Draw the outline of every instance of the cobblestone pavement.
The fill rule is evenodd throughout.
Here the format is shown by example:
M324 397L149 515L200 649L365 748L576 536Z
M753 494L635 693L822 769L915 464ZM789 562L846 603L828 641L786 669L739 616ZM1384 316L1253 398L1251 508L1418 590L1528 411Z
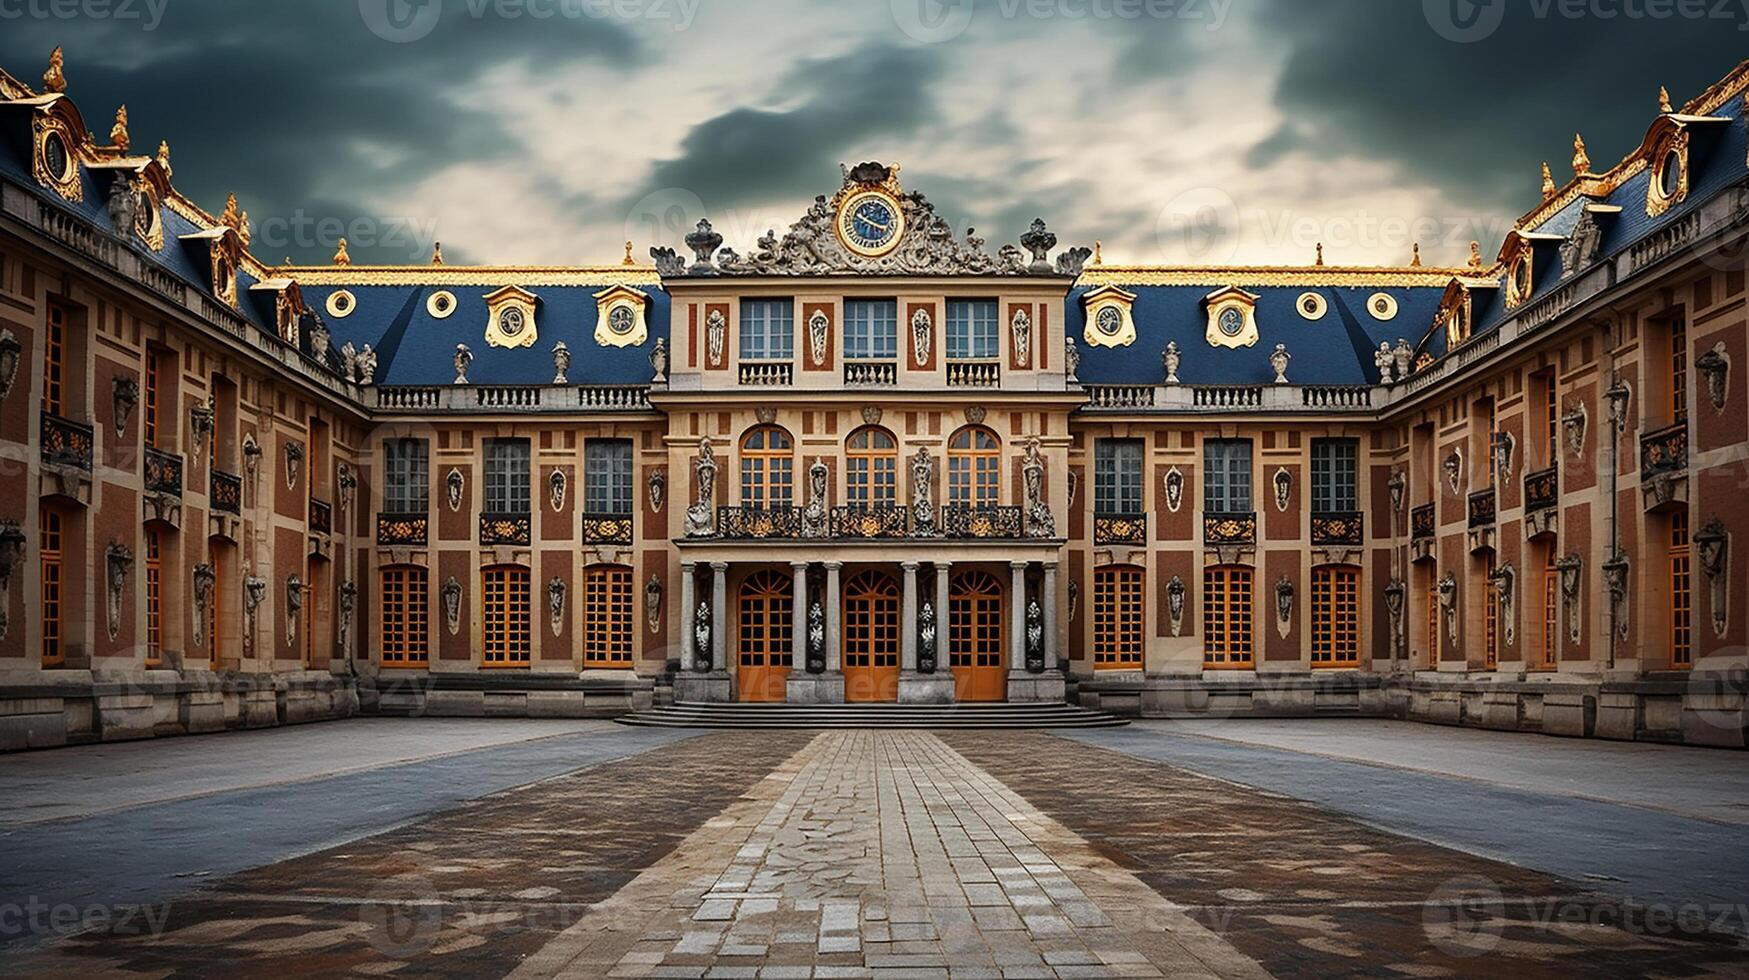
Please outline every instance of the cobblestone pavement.
M840 977L872 976L1041 977L1109 976L1266 977L1254 964L930 733L836 732L824 734L770 777L762 791L712 822L522 967L517 977L657 976Z

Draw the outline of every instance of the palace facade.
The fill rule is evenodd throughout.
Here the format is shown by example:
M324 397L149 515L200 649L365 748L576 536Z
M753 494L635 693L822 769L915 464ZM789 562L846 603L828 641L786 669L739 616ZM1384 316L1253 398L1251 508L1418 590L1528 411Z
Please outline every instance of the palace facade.
M71 101L58 50L39 88L0 73L0 549L0 748L283 724L366 712L570 716L632 711L658 700L834 702L1071 701L1139 715L1374 715L1560 734L1743 745L1746 605L1735 530L1749 530L1749 400L1744 238L1749 226L1748 66L1681 107L1649 105L1646 139L1617 165L1594 168L1580 142L1564 184L1551 178L1490 262L1476 249L1466 268L1170 268L1109 265L1089 248L1061 248L1043 221L1000 248L955 232L891 165L852 166L790 227L737 252L703 221L685 239L600 267L361 266L270 266L251 254L249 220L234 199L215 215L176 191L169 146L136 152L122 111L104 138Z

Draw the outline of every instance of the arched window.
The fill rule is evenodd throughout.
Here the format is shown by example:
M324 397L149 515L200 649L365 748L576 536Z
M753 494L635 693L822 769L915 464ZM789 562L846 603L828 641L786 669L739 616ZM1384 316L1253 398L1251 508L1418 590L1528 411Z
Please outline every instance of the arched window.
M486 568L482 572L482 618L483 636L482 667L527 667L530 661L531 633L530 627L531 613L530 574L527 567L503 565Z
M948 444L948 499L951 504L975 506L993 506L999 504L1000 488L1000 442L993 432L980 426L968 426L954 433Z
M1211 566L1204 571L1204 668L1209 669L1250 669L1253 664L1253 569L1248 566Z
M1140 670L1144 665L1145 642L1144 625L1145 621L1144 570L1132 565L1109 565L1097 568L1094 573L1093 634L1093 657L1095 669Z
M1311 662L1313 667L1355 667L1359 665L1359 568L1351 565L1328 565L1314 568L1312 574Z
M630 668L632 664L632 641L634 626L632 569L621 565L591 565L584 572L582 657L584 668Z
M851 506L869 508L888 508L897 504L897 444L893 436L886 429L870 426L854 431L847 441L847 500Z
M792 441L786 432L774 426L763 426L752 430L744 437L741 449L741 502L744 507L786 507L794 505L794 462Z
M380 663L386 667L425 667L429 661L429 615L428 572L425 567L413 565L383 566L379 574Z

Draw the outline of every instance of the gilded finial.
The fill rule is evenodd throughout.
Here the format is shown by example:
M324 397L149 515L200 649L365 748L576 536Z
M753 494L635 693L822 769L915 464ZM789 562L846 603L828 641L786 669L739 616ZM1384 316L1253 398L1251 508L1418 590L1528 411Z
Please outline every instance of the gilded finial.
M1659 111L1663 114L1669 114L1674 111L1667 88L1661 85L1659 92Z
M635 261L633 257L633 242L627 239L624 243L624 255L622 261L622 266L631 266L635 265Z
M1411 267L1422 267L1422 262L1420 244L1416 242L1412 244Z
M252 241L252 230L248 213L245 209L239 214L237 229L242 246L247 249Z
M1315 265L1321 267L1325 265L1323 244L1321 242L1316 244Z
M125 153L130 148L130 139L128 129L128 109L124 103L118 108L110 135L111 143Z
M433 252L431 262L432 266L440 266L444 264L441 242L434 242Z
M1470 244L1469 268L1474 269L1480 269L1483 262L1479 242L1473 240Z
M332 258L332 264L336 266L351 266L351 260L348 249L348 244L346 239L343 237L339 239L337 249Z
M167 140L162 140L157 153L157 161L167 177L171 175L172 171L170 160L170 148Z
M218 220L221 225L237 230L240 222L237 197L234 192L228 195L224 210Z
M1092 264L1097 265L1103 264L1102 253L1102 241L1096 239L1092 259Z
M43 76L43 82L46 93L63 93L66 89L66 80L64 72L64 54L61 46L56 46L51 54L48 67Z
M1576 133L1573 145L1574 153L1572 160L1572 166L1576 176L1580 176L1590 173L1591 164L1582 135Z
M1552 176L1551 168L1547 161L1544 161L1541 169L1542 183L1541 189L1542 194L1545 199L1554 195L1557 189L1557 186Z

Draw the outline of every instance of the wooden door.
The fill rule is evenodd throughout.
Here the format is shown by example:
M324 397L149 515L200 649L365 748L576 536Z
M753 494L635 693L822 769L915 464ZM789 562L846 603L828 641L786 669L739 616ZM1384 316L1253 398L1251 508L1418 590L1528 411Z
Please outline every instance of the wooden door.
M952 579L950 595L949 650L957 701L1004 701L1006 694L1006 667L1003 654L1005 629L1004 591L999 581L987 572L961 572Z
M737 636L737 688L740 700L750 702L783 702L786 698L786 682L793 663L793 588L790 576L772 571L761 571L748 576L739 589Z
M842 664L847 702L889 702L897 700L900 651L900 612L899 589L892 576L876 571L866 571L850 580L844 595Z

